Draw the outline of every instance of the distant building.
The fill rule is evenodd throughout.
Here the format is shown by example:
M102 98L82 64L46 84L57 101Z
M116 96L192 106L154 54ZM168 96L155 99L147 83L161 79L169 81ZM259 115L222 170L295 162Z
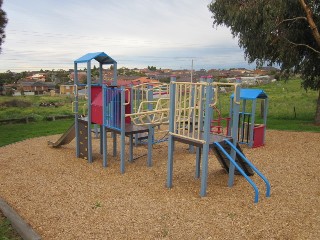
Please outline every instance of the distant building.
M74 94L74 90L75 86L73 85L60 85L60 94L65 95L72 95Z
M23 92L27 95L40 95L44 93L44 92L48 92L48 86L45 84L41 82L20 82L20 88L21 92Z
M31 76L25 78L29 81L45 82L46 78L46 77L45 75L36 73Z

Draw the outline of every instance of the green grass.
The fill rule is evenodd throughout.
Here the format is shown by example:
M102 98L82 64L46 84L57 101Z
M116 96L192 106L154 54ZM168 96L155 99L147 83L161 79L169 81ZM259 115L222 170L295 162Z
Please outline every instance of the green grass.
M320 126L315 126L312 121L294 120L296 119L291 120L281 119L277 119L269 118L267 121L267 129L280 130L290 131L305 132L320 132Z
M301 87L301 79L292 79L286 82L279 81L265 85L255 86L251 88L263 89L268 94L269 103L267 121L267 129L271 129L295 131L307 131L320 132L320 127L313 124L316 110L316 103L318 96L318 92L310 90L306 91ZM228 116L229 110L230 93L226 94L220 94L217 106L221 111L223 116ZM256 112L256 122L259 123L263 122L260 116L260 102L258 100ZM251 104L248 100L246 108L247 113L251 111Z
M30 138L49 135L58 134L62 133L68 129L74 121L74 119L67 119L69 120L46 121L33 122L28 124L16 124L0 125L0 146L3 146L12 143Z
M53 97L49 96L41 95L35 96L22 96L10 97L0 96L0 120L5 119L23 118L28 117L33 117L37 120L43 120L46 116L59 115L69 115L73 114L72 111L72 104L73 98L69 96L64 96L58 95ZM42 103L52 103L50 102L56 103L57 107L52 106L48 107L38 106ZM79 103L79 107L82 112L82 107L86 100L80 100ZM15 107L9 107L10 103L15 104L19 105ZM24 102L31 106L25 106Z
M0 240L18 240L22 239L14 230L11 225L9 221L3 216L1 212L0 213Z
M268 94L269 98L269 111L268 118L277 119L313 121L314 119L316 108L316 103L318 95L318 92L310 90L306 91L301 87L301 83L300 79L293 79L286 82L280 81L273 83L261 86L254 88L261 88Z

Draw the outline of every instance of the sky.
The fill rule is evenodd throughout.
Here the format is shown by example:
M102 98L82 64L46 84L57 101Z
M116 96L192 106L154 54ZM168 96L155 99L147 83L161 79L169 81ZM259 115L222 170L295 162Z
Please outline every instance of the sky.
M211 1L207 0L104 0L4 0L2 8L7 14L8 22L5 30L6 38L0 56L0 73L10 70L15 72L60 69L73 69L73 61L87 53L96 52L104 52L117 61L118 67L139 68L154 66L158 68L185 69L192 69L226 69L234 67L245 67L251 69L256 66L246 64L243 51L238 46L238 40L232 37L230 30L225 27L213 27L212 15L207 6ZM92 65L99 66L93 62Z

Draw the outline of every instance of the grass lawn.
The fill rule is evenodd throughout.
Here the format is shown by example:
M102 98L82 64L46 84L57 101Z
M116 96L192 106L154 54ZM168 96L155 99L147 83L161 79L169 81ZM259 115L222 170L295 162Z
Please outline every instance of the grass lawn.
M0 125L0 146L2 146L15 142L35 137L51 135L62 133L67 130L74 121L74 119L67 119L69 120L46 121L33 122L28 124L14 124Z
M10 223L3 215L0 211L0 240L21 240L22 238L15 232Z

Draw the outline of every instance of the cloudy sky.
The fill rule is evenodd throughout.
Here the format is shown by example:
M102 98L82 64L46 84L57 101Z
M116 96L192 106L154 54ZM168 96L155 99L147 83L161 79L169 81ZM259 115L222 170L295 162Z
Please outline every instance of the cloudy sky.
M66 69L73 68L73 61L86 53L103 51L117 61L119 66L143 68L152 65L158 68L191 69L191 62L194 61L194 69L201 69L240 67L254 68L255 66L247 64L244 58L243 51L237 46L237 39L233 39L229 30L223 27L213 28L211 14L207 7L211 0L110 0L104 1L96 0L4 0L3 9L7 14L9 21L6 28L6 37L0 56L0 73L8 70L15 71L23 71L45 69Z

